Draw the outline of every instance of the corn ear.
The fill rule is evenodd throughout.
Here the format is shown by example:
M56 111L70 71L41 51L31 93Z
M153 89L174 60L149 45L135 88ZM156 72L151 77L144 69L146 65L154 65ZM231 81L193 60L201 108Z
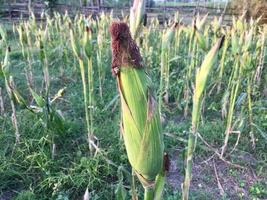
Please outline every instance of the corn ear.
M149 180L154 180L156 176L159 172L162 166L163 149L160 120L156 103L149 90L148 78L144 71L145 70L138 70L131 67L122 67L120 72L119 87L122 107L123 125L123 135L129 160L134 169L146 179Z
M143 67L139 50L135 43L131 37L129 28L125 23L115 22L111 25L110 29L112 41L112 66L113 72L116 76L121 101L122 117L121 131L123 136L128 158L131 165L135 171L140 181L145 189L145 199L152 199L154 194L154 186L156 177L160 172L163 167L163 140L161 132L161 126L159 112L157 104L151 90L151 82ZM119 71L115 69L119 67Z

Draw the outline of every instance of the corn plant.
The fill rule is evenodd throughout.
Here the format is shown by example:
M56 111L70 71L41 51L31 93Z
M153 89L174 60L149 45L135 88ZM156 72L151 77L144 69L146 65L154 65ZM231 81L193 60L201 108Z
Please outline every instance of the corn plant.
M163 95L164 93L164 97L165 103L168 103L169 96L168 92L169 86L169 82L170 76L169 78L170 72L170 47L175 35L175 30L178 24L179 23L174 23L171 28L170 28L163 34L162 39L161 59L160 75L160 79L159 98L159 109L161 113L162 101Z
M136 39L138 36L140 32L140 30L142 26L143 18L144 20L145 10L146 0L134 0L133 5L130 10L130 31L133 37L133 39Z
M216 43L211 49L206 56L202 64L199 69L197 69L196 73L195 84L193 100L192 121L191 129L189 133L186 162L186 168L185 177L183 185L183 193L182 198L183 200L187 200L189 196L189 190L192 173L193 155L194 150L196 145L197 133L199 118L200 117L201 101L202 95L204 91L208 76L212 68L212 67L216 60L217 55L219 50L222 45L223 41L224 38L220 38Z
M99 86L99 93L102 100L103 96L103 86L104 76L103 61L104 57L102 51L103 53L104 46L103 42L104 43L103 39L104 41L103 35L103 31L99 30L97 37L98 48L97 55L97 62L98 70Z
M15 102L13 94L14 84L12 76L9 73L9 64L10 66L9 59L9 48L7 48L6 51L4 59L4 61L0 63L0 74L3 75L6 89L9 97L12 111L12 115L11 118L15 133L16 143L19 143L20 139L20 134L18 125L17 120L17 116L16 111Z
M245 40L243 23L240 18L237 22L234 22L235 26L231 31L231 41L232 53L235 57L234 65L233 69L231 73L230 80L228 84L228 88L225 95L229 96L230 101L229 102L229 107L227 113L227 121L225 135L224 143L222 147L221 154L222 158L226 150L230 134L233 130L233 126L232 123L234 115L234 111L236 103L236 100L238 96L238 93L243 75L244 67L242 63L242 59L241 57L243 52L242 47Z
M204 38L207 38L208 31L207 27L205 30L205 24L208 15L206 15L201 19L199 15L195 16L192 22L192 27L188 29L189 33L189 40L188 53L187 68L186 79L186 83L184 87L184 95L185 103L184 112L184 116L187 117L189 106L190 101L191 87L192 73L194 69L198 64L198 60L200 56L200 49L207 51L208 47L208 44L209 40Z
M36 93L34 90L31 90L31 93L35 101L36 105L37 106L27 106L26 108L30 111L36 114L40 121L43 122L44 126L45 133L49 136L51 147L51 155L52 159L54 159L56 155L56 142L65 131L64 118L60 111L56 109L55 104L56 100L62 97L65 91L65 88L61 88L51 100L46 95L45 98L44 98Z
M5 86L6 89L8 94L11 106L12 111L12 115L11 118L13 126L15 133L16 143L19 143L20 139L20 134L18 125L17 121L16 106L15 108L16 103L14 97L15 92L14 94L15 87L12 75L10 73L10 69L9 71L10 65L10 58L9 56L11 49L8 45L7 41L7 37L6 33L2 27L1 25L0 28L0 49L1 47L0 56L2 53L4 57L4 61L0 61L0 77L2 77L4 78ZM1 98L1 111L3 111L3 101Z
M186 79L186 83L184 86L184 97L185 103L184 112L184 116L187 117L188 113L190 97L190 82L192 71L193 64L195 57L196 42L195 35L195 18L192 22L192 27L188 29L190 30L188 35L189 39L188 51L187 68Z
M221 91L221 87L223 79L224 68L226 63L226 55L229 44L229 42L230 36L227 34L225 34L225 41L223 45L222 55L221 57L219 69L219 76L217 88L217 94Z
M0 59L2 58L2 54L4 54L3 50L6 45L6 38L5 40L6 36L5 32L2 27L1 25L0 28ZM4 102L2 92L2 87L0 87L0 111L1 115L3 115L5 111L4 106ZM1 66L0 71L0 77L3 77L4 76L3 71ZM0 62L1 63L1 60ZM3 64L0 64L1 65Z
M17 31L19 36L19 39L23 55L25 60L27 60L27 64L25 70L25 74L27 82L28 88L33 88L34 83L33 82L33 73L32 64L33 60L32 51L33 47L31 34L35 31L32 29L36 27L34 26L35 27L30 26L33 25L29 22L25 22L21 24L17 27ZM28 98L31 100L31 97ZM34 20L33 18L32 22Z
M91 153L95 152L94 141L95 140L93 122L93 113L94 105L93 94L94 90L93 81L93 74L92 51L92 33L89 26L87 25L83 27L82 27L81 23L77 23L78 27L79 27L78 32L74 35L75 33L72 29L71 34L71 43L74 55L75 55L79 62L81 76L83 88L84 105L85 109L86 122L88 142L89 148ZM88 64L86 69L85 64ZM86 71L87 68L87 72ZM87 77L86 76L87 73Z
M4 115L5 111L4 103L2 91L2 87L0 87L0 114L3 115Z

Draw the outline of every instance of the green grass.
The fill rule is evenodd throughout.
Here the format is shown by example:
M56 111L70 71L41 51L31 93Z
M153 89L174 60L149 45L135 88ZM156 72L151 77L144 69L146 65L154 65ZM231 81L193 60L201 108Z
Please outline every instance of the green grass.
M27 196L34 194L37 199L56 199L60 194L66 196L70 199L74 199L82 196L87 187L94 192L96 196L109 198L110 191L113 195L117 180L116 173L117 169L109 165L104 158L100 155L92 159L89 155L85 131L83 101L82 97L80 93L82 87L78 72L67 70L65 75L66 82L60 80L56 61L50 68L52 89L51 93L55 94L57 90L63 87L67 87L64 97L58 102L56 107L63 113L65 130L64 134L56 138L57 148L57 152L55 160L51 160L50 145L50 138L44 131L42 121L35 115L26 110L19 110L17 116L20 130L22 137L22 141L16 145L14 143L14 136L12 126L8 115L0 117L1 124L0 131L1 143L0 153L1 157L0 172L0 191L5 192L6 190L15 194L25 190L32 190L32 193L25 192L18 197L18 199L27 199ZM115 161L119 165L127 162L123 144L120 140L118 127L119 123L119 119L118 107L113 113L107 112L102 112L106 104L103 101L98 104L96 115L97 128L95 132L107 157ZM15 80L18 90L27 98L28 91L23 73L23 69L25 65L21 54L17 53L11 56L11 70ZM34 66L34 79L36 91L38 91L42 83L42 74L40 64L37 62ZM105 89L113 92L105 93L104 95L107 102L112 100L116 93L116 86L112 80L112 84L107 82ZM12 41L12 49L19 48ZM6 106L9 99L5 98ZM74 66L67 66L70 69ZM9 109L8 105L5 109Z

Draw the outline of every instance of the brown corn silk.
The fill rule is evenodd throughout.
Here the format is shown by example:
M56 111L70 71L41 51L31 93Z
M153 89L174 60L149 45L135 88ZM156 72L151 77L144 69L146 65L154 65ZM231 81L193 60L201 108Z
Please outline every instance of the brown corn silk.
M127 24L122 22L113 22L110 28L111 37L112 55L112 71L115 76L114 69L118 68L122 66L126 66L130 65L135 68L140 68L143 66L142 63L142 58L140 54L139 49L136 44L133 40L131 36L129 28Z

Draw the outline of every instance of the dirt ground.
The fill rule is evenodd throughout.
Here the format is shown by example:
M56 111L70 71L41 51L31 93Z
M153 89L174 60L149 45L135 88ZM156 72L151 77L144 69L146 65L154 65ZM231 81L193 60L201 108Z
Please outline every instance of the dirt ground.
M230 164L225 162L218 158L214 157L210 159L212 157L202 158L195 158L192 171L192 179L190 191L196 194L201 193L208 195L204 199L218 200L222 199L241 200L239 199L248 200L267 200L267 195L262 198L254 198L249 191L252 185L259 182L267 183L267 176L257 176L255 168L253 165L254 158L249 154L244 155L240 155L236 157L240 162L240 158L246 165L244 169L233 166ZM179 191L181 191L181 186L183 179L183 166L182 162L178 161L179 151L176 151L171 157L170 169L167 176L167 181L170 186Z

